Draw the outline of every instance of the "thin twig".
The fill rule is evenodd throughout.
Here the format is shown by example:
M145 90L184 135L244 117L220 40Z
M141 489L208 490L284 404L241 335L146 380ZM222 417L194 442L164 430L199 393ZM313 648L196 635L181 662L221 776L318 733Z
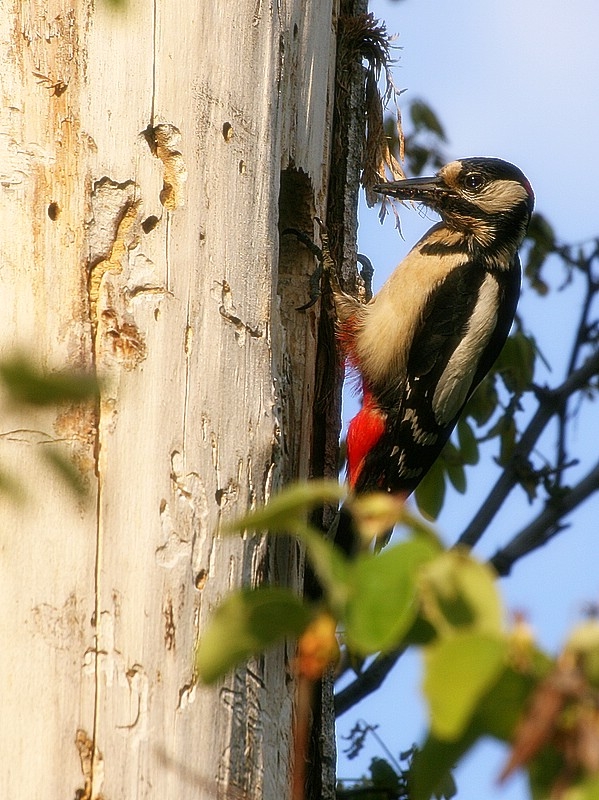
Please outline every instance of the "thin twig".
M584 273L587 283L585 296L580 313L578 325L566 372L567 376L574 371L579 358L581 349L587 340L588 332L588 315L597 290L591 275L591 259L585 260L586 266ZM558 470L556 477L557 484L561 486L564 466L567 459L566 454L566 434L568 411L568 398L558 413L558 421L557 454L556 463Z
M574 486L563 493L560 497L551 499L537 517L518 533L513 538L505 547L497 551L490 561L500 576L505 576L509 574L514 563L519 559L545 544L554 536L566 527L562 521L565 516L588 498L591 494L599 489L599 461L592 470Z
M367 669L360 673L355 680L342 690L335 695L335 713L338 718L361 700L379 688L406 648L401 648L391 653L378 656Z
M591 378L599 373L599 351L595 351L579 369L571 373L559 387L551 390L538 391L539 403L538 408L516 446L512 463L506 467L473 519L459 538L458 543L472 548L479 540L514 486L518 483L518 475L517 464L526 461L539 437L552 417L561 410L569 397L586 386Z
M291 796L292 800L304 800L305 796L306 770L309 749L308 745L311 723L311 713L314 690L314 682L300 674L298 681L297 698L295 712L294 739L294 757Z

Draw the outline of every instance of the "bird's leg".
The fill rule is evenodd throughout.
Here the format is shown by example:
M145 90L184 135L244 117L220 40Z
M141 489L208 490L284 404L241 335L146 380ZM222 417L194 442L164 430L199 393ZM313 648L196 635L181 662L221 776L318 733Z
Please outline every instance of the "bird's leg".
M326 277L334 295L340 294L343 291L341 287L336 263L331 254L329 237L327 225L318 217L314 218L319 227L322 250L322 269L323 277Z
M372 284L374 273L374 268L369 258L361 254L357 254L356 261L363 266L358 273L359 274L360 282L358 289L359 299L364 303L368 303L373 297Z
M287 228L282 231L282 235L292 235L307 248L317 261L316 268L309 278L309 301L295 310L302 311L309 309L316 303L320 296L321 292L320 286L323 274L323 251L312 241L308 235L296 228Z
M349 312L357 304L361 305L369 301L372 297L372 276L374 271L371 261L365 256L358 254L357 261L363 266L358 272L358 289L356 298L344 292L341 287L337 265L331 254L328 230L321 218L315 218L319 227L321 243L321 249L316 245L306 233L294 228L287 228L283 231L283 235L293 235L310 251L317 261L317 266L309 279L310 293L308 302L296 310L303 311L313 306L317 301L322 293L322 281L327 280L335 300L336 310L341 321L347 318Z
M360 310L366 300L365 292L358 290L357 297L347 293L342 289L336 263L331 255L329 241L328 230L326 226L317 216L316 221L320 229L323 258L322 262L323 276L327 280L331 290L336 318L338 325L338 332L342 331L344 324ZM359 258L365 260L372 267L369 260L361 255ZM362 283L361 276L358 285Z

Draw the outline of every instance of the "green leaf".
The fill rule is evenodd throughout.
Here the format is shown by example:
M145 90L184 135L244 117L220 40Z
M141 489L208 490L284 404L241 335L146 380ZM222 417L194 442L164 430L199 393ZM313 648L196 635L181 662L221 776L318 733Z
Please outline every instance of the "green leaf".
M463 464L459 463L448 463L446 468L448 477L452 485L457 492L461 494L464 494L466 490L466 473Z
M466 489L466 476L464 468L464 460L460 451L456 445L450 440L445 445L441 453L439 461L453 487L460 493L464 493Z
M454 549L441 555L421 569L419 580L419 592L421 599L423 616L435 627L439 635L451 635L460 629L467 628L481 633L500 634L502 630L503 616L501 604L495 581L496 575L488 565L477 562L464 550Z
M75 464L65 453L54 447L41 449L42 454L45 459L53 468L71 490L80 497L85 497L89 490L89 486L86 482L81 472L77 468Z
M535 340L518 331L508 338L495 364L495 369L500 375L509 392L520 394L529 388L533 379L536 355L536 349Z
M438 460L433 463L431 468L417 487L414 494L416 502L421 513L432 519L436 519L442 508L445 496L445 473L441 462Z
M522 672L509 665L501 668L498 679L491 683L490 689L480 696L470 720L459 737L453 741L444 740L430 733L421 749L417 753L410 772L410 800L428 800L433 794L437 796L450 770L469 749L483 736L492 736L506 742L511 741L518 721L532 691L539 681L551 668L552 662L540 652L535 651L532 655L530 671ZM540 775L547 774L547 766L555 760L554 753L540 771ZM446 692L449 699L454 689L448 678L446 685ZM531 783L536 764L536 758L531 767ZM548 794L534 795L546 800ZM545 750L540 758L545 759ZM546 790L550 782L544 784Z
M458 423L457 430L460 453L464 462L469 465L476 465L479 460L479 452L478 443L473 431L466 419L462 417Z
M336 481L318 481L298 482L286 488L274 497L263 507L235 521L225 529L226 534L244 530L267 530L271 534L292 534L305 544L307 555L321 584L330 607L336 615L342 614L350 589L347 577L347 559L333 544L325 539L322 532L311 527L307 521L308 514L314 508L324 504L332 503L336 505L347 493Z
M402 646L414 645L419 646L429 644L437 638L436 631L429 621L419 614L410 628L406 633L402 642Z
M595 687L599 686L599 620L595 618L591 618L576 626L570 635L566 647L567 651L575 654L576 658L576 662L582 670L585 676Z
M495 385L495 379L494 374L490 374L484 379L468 401L465 411L465 415L473 418L479 427L485 424L489 421L496 409L498 404L498 397Z
M431 155L431 150L427 147L422 146L415 142L413 137L407 136L405 143L405 151L410 170L414 175L418 175L422 173Z
M398 796L401 790L401 779L388 761L384 759L375 757L371 761L369 768L373 787L377 790L381 790L385 792L387 797L394 797Z
M416 131L425 130L435 134L441 141L446 141L446 135L442 125L437 116L428 104L421 100L414 100L410 106L410 116L413 124Z
M347 642L351 649L363 655L379 651L388 651L398 646L415 621L418 611L418 603L416 597L416 581L420 568L439 554L439 546L430 539L418 536L411 540L389 548L376 556L369 554L359 556L350 566L348 577L353 592L348 602L343 619Z
M500 451L498 461L500 465L505 466L509 464L512 460L516 444L517 431L515 421L512 416L506 416L500 438Z
M428 800L434 795L438 797L446 785L453 782L451 770L466 751L470 748L477 738L477 733L469 730L465 735L455 742L442 741L432 735L428 736L423 746L416 752L410 769L408 781L410 800Z
M44 406L72 402L78 402L88 399L97 397L99 393L99 386L96 377L87 373L66 372L45 374L38 370L28 358L20 353L0 363L0 379L7 389L10 400L17 404L27 404L37 406Z
M570 787L560 795L560 800L597 800L599 797L599 777L594 776L584 778Z
M409 779L411 800L428 800L433 793L437 796L447 778L451 777L450 770L457 764L459 760L481 737L490 735L507 742L512 738L514 730L529 695L538 680L536 676L521 673L508 666L501 671L498 679L480 699L469 723L459 737L453 741L441 739L430 733L421 749L417 753L412 766ZM447 681L446 692L449 698L453 691L452 685Z
M253 655L261 652L284 636L298 636L312 619L312 611L292 591L275 587L264 587L256 589L244 589L229 595L216 610L199 641L196 653L196 668L198 676L206 683L215 682L237 664Z
M481 699L499 678L504 668L508 652L508 644L504 638L476 633L465 633L442 639L425 648L425 675L423 688L429 704L431 733L441 740L457 741L464 733Z
M528 774L531 796L532 800L549 800L552 796L552 787L555 782L563 771L565 766L563 759L554 747L550 745L545 745L528 766ZM561 794L559 800L563 800L567 795ZM596 795L589 800L596 800Z
M349 596L353 590L350 569L351 562L344 556L338 548L324 538L321 532L307 527L296 529L295 534L305 543L307 556L320 583L330 608L338 617L342 615Z
M537 291L541 296L547 294L549 288L546 282L540 277L541 269L549 254L555 250L556 246L555 234L551 226L544 217L536 212L531 218L525 242L533 244L528 250L525 262L524 274L533 289Z
M511 741L516 726L525 707L526 702L531 692L538 680L538 676L530 672L520 672L509 666L502 671L497 681L481 702L476 713L476 719L479 729L486 734L505 742Z
M272 533L288 533L292 532L298 535L305 526L307 513L319 505L331 503L337 504L346 494L345 490L335 481L322 481L298 482L288 487L270 499L265 506L233 522L225 531L234 532L248 529L253 530L265 529Z

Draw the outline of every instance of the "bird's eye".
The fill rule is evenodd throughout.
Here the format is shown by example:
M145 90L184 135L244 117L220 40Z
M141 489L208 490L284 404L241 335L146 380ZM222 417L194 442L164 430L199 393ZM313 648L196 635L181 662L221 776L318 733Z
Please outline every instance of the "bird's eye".
M463 184L465 188L471 191L477 191L483 188L486 183L484 176L477 172L471 172L466 174L463 180Z

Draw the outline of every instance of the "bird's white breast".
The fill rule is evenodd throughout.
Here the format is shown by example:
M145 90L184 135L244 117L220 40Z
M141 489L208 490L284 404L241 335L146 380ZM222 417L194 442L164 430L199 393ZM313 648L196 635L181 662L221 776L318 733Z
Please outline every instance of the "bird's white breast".
M360 371L369 384L374 385L387 382L391 378L401 381L405 378L410 348L416 331L421 323L424 309L431 294L450 272L467 261L466 254L422 255L418 244L406 257L370 303L363 308L356 337L356 346L355 350Z

